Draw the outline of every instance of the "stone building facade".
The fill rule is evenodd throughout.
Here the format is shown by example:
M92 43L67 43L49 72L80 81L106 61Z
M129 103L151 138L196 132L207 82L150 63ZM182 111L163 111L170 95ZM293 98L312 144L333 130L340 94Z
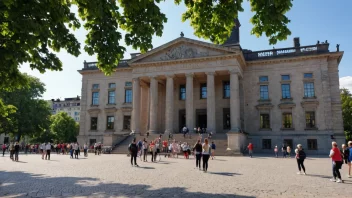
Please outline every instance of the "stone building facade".
M184 125L192 132L197 126L215 134L233 132L246 133L247 141L253 143L257 152L271 152L276 145L280 147L283 143L292 146L300 143L311 154L323 154L329 150L332 139L340 143L344 141L339 85L338 66L344 52L330 52L328 42L307 46L300 46L299 38L295 38L293 47L289 48L258 51L244 50L239 46L239 24L225 45L217 45L181 37L143 54L132 54L131 60L121 60L112 76L106 76L97 69L95 62L85 62L83 69L79 71L82 75L82 92L79 142L91 144L95 142L101 142L105 145L113 145L120 135L132 132L144 134L148 131L152 133L178 133Z

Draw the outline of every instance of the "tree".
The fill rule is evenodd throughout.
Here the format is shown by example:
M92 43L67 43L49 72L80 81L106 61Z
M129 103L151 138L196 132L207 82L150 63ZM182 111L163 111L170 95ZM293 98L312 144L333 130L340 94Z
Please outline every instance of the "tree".
M38 78L33 77L26 74L22 74L26 81L29 82L28 86L23 87L1 92L0 93L0 98L5 106L7 105L6 109L10 108L10 114L6 115L6 119L1 119L0 126L0 133L8 133L14 135L19 142L21 136L26 135L30 136L39 133L45 129L48 129L50 122L50 117L51 113L46 101L37 98L41 97L45 90L44 85ZM14 108L16 110L14 113Z
M79 131L79 126L72 117L71 117L65 112L60 112L57 114L52 116L51 119L52 122L50 126L50 131L52 131L55 137L54 137L56 141L63 142L75 142Z
M347 141L352 140L352 95L348 89L343 88L342 90L341 88L341 95L342 111L343 121L345 134Z
M43 73L47 70L62 70L62 63L54 52L58 52L62 49L75 56L80 54L80 44L70 30L79 29L81 25L75 14L70 9L73 5L77 6L80 19L84 21L84 27L88 32L85 42L84 50L90 55L97 55L99 69L107 74L111 74L126 50L121 43L123 39L127 45L139 50L143 53L152 48L152 35L162 36L163 30L163 25L167 20L165 14L160 11L159 4L162 0L67 0L47 1L39 0L35 1L23 0L0 0L0 80L0 88L25 85L27 79L19 73L18 67L27 61L32 69L36 69ZM238 13L243 11L242 4L244 0L173 0L178 6L182 1L188 9L182 16L183 21L188 20L195 31L196 36L207 39L215 43L223 43L230 35L234 22L234 18L238 18ZM287 26L290 21L285 15L292 6L291 0L248 0L251 6L251 10L254 14L251 20L253 27L251 34L258 36L265 34L269 39L269 44L274 44L278 41L285 40L291 33ZM119 28L126 32L124 39Z

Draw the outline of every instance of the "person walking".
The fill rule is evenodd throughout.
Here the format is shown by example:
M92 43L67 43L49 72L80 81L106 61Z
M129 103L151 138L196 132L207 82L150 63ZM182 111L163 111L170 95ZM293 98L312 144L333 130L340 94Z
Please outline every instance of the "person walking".
M306 169L305 171L304 161L306 157L306 155L303 149L301 144L298 144L297 147L296 151L295 149L297 163L299 172L297 172L297 174L301 174L301 170L303 170L303 174L306 175Z
M332 160L333 177L330 181L338 183L342 183L341 175L339 169L341 169L343 163L342 158L342 156L340 150L339 150L336 142L332 142L332 148L329 156Z
M212 161L215 157L215 154L216 146L214 142L215 141L212 141L211 148L211 153Z
M148 144L146 140L144 140L143 145L143 161L146 162L147 162L147 158L148 148Z
M150 145L149 146L149 150L151 153L151 162L155 162L156 160L155 153L156 155L156 149L154 141L151 141Z
M281 148L283 158L286 158L287 150L287 148L285 144L282 145L282 150Z
M136 143L136 139L134 138L132 142L129 146L129 149L131 157L131 165L133 168L133 160L134 162L134 166L139 167L136 161L138 151L138 147Z
M348 163L349 168L349 172L347 173L349 173L348 177L351 178L352 178L351 169L352 163L351 165L352 161L352 141L349 141L348 144L349 148L348 146L349 152L349 157L347 161Z
M40 147L40 151L42 154L42 160L44 160L44 158L46 147L45 143L43 143L38 147Z
M248 146L247 146L250 158L252 158L253 148L253 144L251 143L250 142Z
M278 151L277 144L274 149L275 157L278 158Z
M290 159L291 155L290 157L291 150L290 146L287 146L287 154Z
M85 143L83 147L84 151L84 157L87 157L88 155L87 151L88 153L88 147L86 143Z
M14 155L13 157L14 153L14 144L12 141L9 146L10 155L10 159L14 160Z
M198 169L201 170L201 165L202 149L203 151L202 145L199 139L195 145L194 144L193 151L195 152L196 160L196 168L200 168Z
M18 158L20 147L19 143L17 142L16 142L14 147L15 161L18 162L19 158Z
M3 144L2 146L3 158L6 150L6 144Z
M210 157L211 151L211 147L208 142L208 140L209 139L205 138L204 143L202 146L203 164L203 170L206 174L208 167L208 161Z
M74 148L75 158L76 159L78 159L79 146L77 142L76 142L73 147L74 147L73 150Z
M343 162L348 165L350 166L350 162L348 161L349 159L349 150L345 144L342 144L342 150ZM349 171L347 176L349 177L350 176L350 172Z
M51 146L50 142L49 141L45 147L46 151L45 160L50 160Z

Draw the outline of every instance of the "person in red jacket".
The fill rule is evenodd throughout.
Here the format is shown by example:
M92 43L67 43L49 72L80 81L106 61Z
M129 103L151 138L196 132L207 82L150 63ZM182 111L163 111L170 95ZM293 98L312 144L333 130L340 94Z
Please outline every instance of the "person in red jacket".
M249 144L247 147L249 152L249 156L252 158L253 149L253 145L254 144L250 143Z
M338 183L342 183L341 176L339 169L341 169L343 162L341 153L338 147L336 142L332 142L332 149L331 149L329 157L332 159L333 173L333 179L330 179L330 181ZM337 181L336 179L337 176Z

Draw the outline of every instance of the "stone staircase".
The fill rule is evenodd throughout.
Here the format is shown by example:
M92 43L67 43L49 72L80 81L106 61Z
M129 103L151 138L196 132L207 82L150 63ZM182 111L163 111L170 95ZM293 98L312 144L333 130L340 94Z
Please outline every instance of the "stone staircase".
M128 154L128 146L132 141L134 137L136 137L137 142L144 139L145 138L147 139L148 143L153 140L159 138L159 134L150 134L148 138L145 136L141 136L137 134L136 136L131 136L128 137L124 140L115 146L112 151L113 154ZM216 150L215 155L220 156L226 156L233 155L232 153L227 151L227 135L225 134L215 134L210 140L210 144L213 140L216 145ZM198 134L191 134L191 138L189 135L184 138L183 134L173 134L173 139L175 139L178 143L178 141L185 142L189 143L192 147L195 144L199 137ZM163 135L162 140L168 139L168 136ZM204 134L203 135L203 140L204 142L204 138L208 135Z

